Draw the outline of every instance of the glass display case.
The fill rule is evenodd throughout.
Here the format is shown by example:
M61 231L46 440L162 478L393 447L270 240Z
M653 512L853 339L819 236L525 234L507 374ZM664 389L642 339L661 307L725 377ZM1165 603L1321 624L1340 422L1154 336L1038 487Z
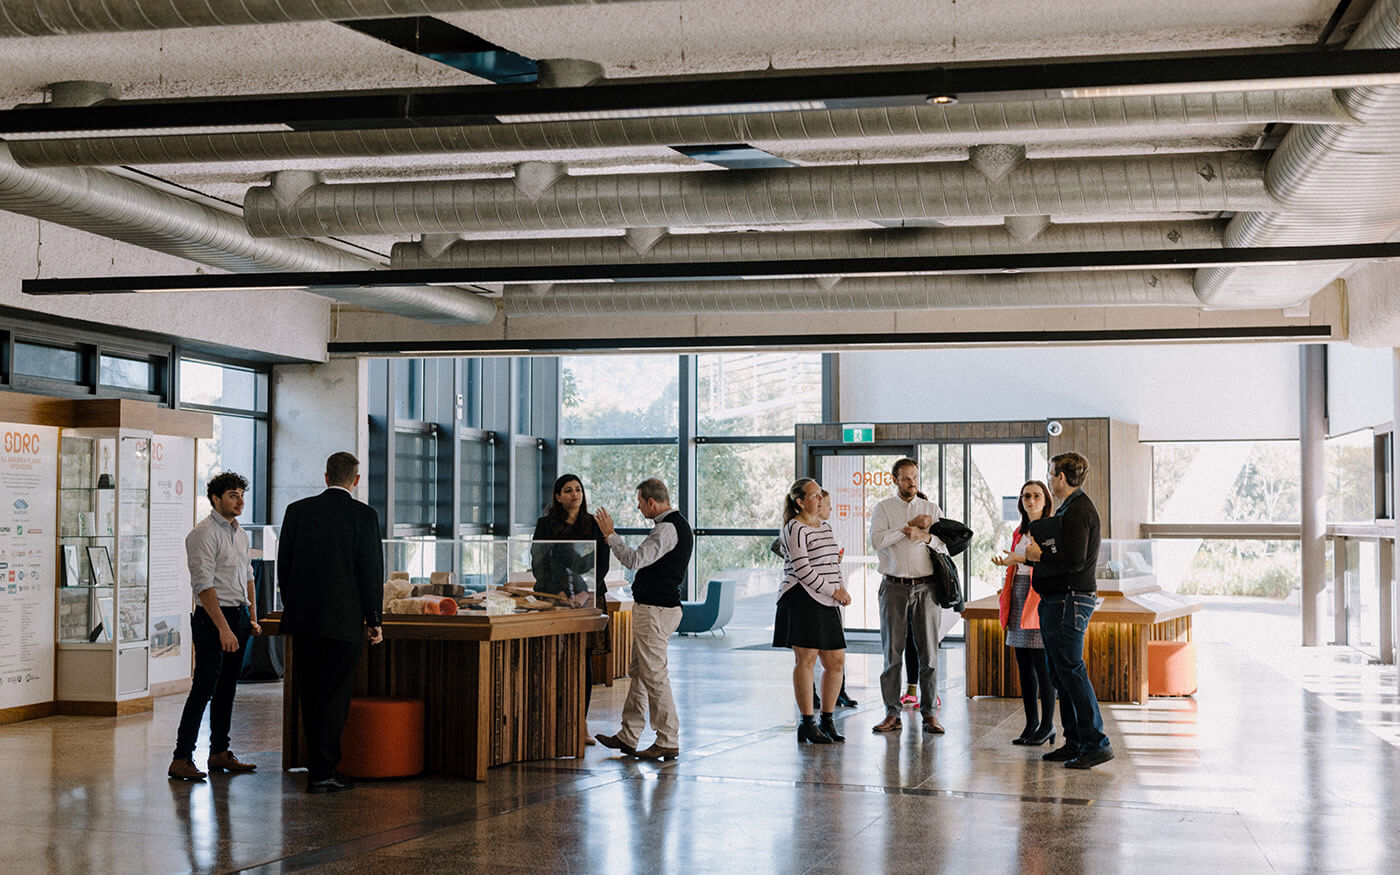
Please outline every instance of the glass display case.
M61 436L59 483L59 584L57 592L57 698L61 700L112 702L149 695L148 648L150 497L152 432L110 427L104 429L64 429Z
M1140 539L1106 539L1101 542L1096 567L1096 575L1099 592L1117 592L1127 595L1158 589L1153 562L1153 541Z
M386 573L385 606L387 612L410 613L408 604L391 610L390 603L399 599L444 598L459 600L462 610L472 609L479 603L472 596L508 587L527 590L537 588L536 571L545 582L538 590L566 598L596 592L596 543L592 541L535 541L525 536L495 538L488 536L469 536L457 539L412 538L385 540L384 544Z

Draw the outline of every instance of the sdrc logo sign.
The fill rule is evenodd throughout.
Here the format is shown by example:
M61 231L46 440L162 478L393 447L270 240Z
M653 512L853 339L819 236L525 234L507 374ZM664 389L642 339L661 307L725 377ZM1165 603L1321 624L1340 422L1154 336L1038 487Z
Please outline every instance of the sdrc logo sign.
M40 439L38 434L28 433L6 432L3 439L4 452L26 453L37 454L40 449Z

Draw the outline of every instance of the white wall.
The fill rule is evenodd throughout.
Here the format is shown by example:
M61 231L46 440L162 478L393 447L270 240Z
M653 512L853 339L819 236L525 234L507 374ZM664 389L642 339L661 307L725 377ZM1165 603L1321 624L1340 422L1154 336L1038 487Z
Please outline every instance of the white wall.
M1297 438L1299 425L1298 390L1299 356L1296 344L1257 343L1245 344L1102 346L854 352L840 355L840 418L845 421L964 421L1088 417L1107 416L1139 425L1141 441Z
M1394 351L1390 348L1362 348L1340 343L1328 344L1327 388L1328 398L1329 435L1337 435L1388 423L1393 419Z
M326 457L337 451L353 452L360 459L362 478L356 497L367 499L367 479L363 477L366 457L368 408L364 377L367 368L357 359L334 359L324 365L278 365L273 370L270 449L271 463L271 524L280 525L286 506L293 501L319 493L325 489L324 473Z
M37 319L48 313L114 326L155 332L297 359L319 361L325 359L331 301L325 298L300 292L177 293L42 297L26 296L21 292L21 280L31 278L182 274L214 271L203 265L50 223L0 211L0 305L33 311Z

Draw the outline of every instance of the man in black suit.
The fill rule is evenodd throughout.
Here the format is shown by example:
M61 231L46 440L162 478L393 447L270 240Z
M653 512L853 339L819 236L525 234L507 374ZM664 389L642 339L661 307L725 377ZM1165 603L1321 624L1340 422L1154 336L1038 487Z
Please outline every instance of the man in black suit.
M342 451L327 458L324 493L291 504L284 514L277 559L278 580L284 606L282 629L293 636L294 679L297 685L304 733L308 744L309 793L325 793L350 789L351 784L335 772L341 753L340 739L348 713L363 637L373 645L382 642L381 611L383 585L383 556L379 520L373 508L354 499L351 489L359 482L358 459Z

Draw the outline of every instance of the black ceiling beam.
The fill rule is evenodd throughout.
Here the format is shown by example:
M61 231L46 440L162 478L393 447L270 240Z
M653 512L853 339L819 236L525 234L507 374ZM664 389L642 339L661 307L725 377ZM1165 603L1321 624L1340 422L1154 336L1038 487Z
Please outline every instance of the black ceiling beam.
M1400 49L1339 50L1301 47L1285 49L1025 60L1002 62L724 74L699 79L678 77L616 80L581 87L543 88L527 85L459 86L413 89L128 101L84 107L28 107L0 113L0 134L158 132L162 129L206 128L231 130L258 125L284 125L295 130L316 130L495 124L503 117L586 113L673 114L719 107L726 112L770 111L772 106L816 101L830 109L870 106L918 105L938 96L961 101L1060 98L1073 89L1159 86L1190 91L1206 83L1230 83L1231 88L1265 88L1302 79L1337 80L1342 77L1400 74Z
M520 266L326 272L288 272L24 279L22 293L33 295L62 295L123 293L139 291L218 291L264 289L308 290L372 286L554 283L598 281L698 281L826 275L855 277L889 275L998 275L1028 273L1267 266L1285 266L1305 263L1367 261L1400 258L1400 242L1251 248L1010 253L964 255L709 262Z

